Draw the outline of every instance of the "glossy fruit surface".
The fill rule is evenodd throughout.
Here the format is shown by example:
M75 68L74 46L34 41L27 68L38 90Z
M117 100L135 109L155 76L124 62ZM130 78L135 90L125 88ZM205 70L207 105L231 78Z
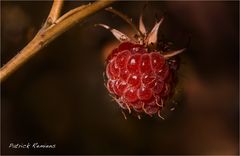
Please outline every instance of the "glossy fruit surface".
M138 114L145 113L151 115L159 113L164 106L166 101L171 97L176 80L175 76L176 68L176 63L174 59L171 60L171 62L165 59L164 56L157 51L150 51L142 45L134 43L128 42L123 42L115 49L111 53L106 62L106 72L107 78L106 85L108 90L114 97L114 98L121 107L122 108L130 111L134 110Z

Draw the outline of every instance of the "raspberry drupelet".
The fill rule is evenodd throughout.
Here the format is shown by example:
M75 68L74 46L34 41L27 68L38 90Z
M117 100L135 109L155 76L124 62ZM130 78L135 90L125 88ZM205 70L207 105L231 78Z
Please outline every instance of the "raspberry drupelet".
M138 33L133 40L128 37L128 36L117 30L103 24L98 25L110 30L117 39L121 42L119 46L113 50L106 60L106 74L107 78L106 83L106 87L115 100L123 110L128 110L129 113L134 112L140 117L141 114L145 114L152 115L156 114L160 117L161 110L166 105L166 101L170 99L173 94L175 86L177 82L177 71L178 69L175 57L178 54L184 51L184 49L164 52L156 48L157 42L157 35L158 29L162 22L163 18L157 23L149 33L147 33L141 17L140 16L139 29L138 29L131 23L130 23L137 32ZM108 8L108 11L112 12L118 15L128 22L130 21L126 16L112 8Z

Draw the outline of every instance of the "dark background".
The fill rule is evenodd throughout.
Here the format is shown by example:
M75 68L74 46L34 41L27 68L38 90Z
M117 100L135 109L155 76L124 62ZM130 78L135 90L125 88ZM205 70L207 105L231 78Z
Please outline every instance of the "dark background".
M128 2L115 2L113 7L127 14L137 23L139 15L143 12L148 30L154 25L155 19L165 15L165 20L160 29L159 36L175 43L176 47L183 47L187 46L188 50L182 55L189 60L182 63L189 71L179 74L184 80L185 100L180 103L175 112L164 121L160 119L145 116L142 120L129 116L128 120L124 120L119 107L109 96L104 86L102 75L104 68L104 57L115 40L111 33L99 27L93 27L97 23L104 23L123 31L128 32L132 29L119 18L103 10L92 16L68 31L55 40L1 84L1 154L218 154L239 154L238 146L239 136L238 132L239 128L239 89L239 5L238 1L226 2L221 1L217 2L164 2ZM44 22L51 7L51 2L9 1L1 2L1 65L5 64L8 60L18 53L32 38ZM9 143L28 143L57 144L57 149L8 149ZM64 3L63 13L67 11L87 2L72 2ZM143 11L144 6L148 7Z

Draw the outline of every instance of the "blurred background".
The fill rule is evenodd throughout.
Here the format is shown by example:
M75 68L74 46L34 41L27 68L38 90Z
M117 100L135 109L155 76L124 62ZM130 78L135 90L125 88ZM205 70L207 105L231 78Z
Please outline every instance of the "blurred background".
M161 1L149 2L114 2L113 7L132 17L136 24L140 14L143 13L148 30L154 25L156 19L164 15L165 20L160 29L159 34L161 39L173 42L177 48L187 47L187 51L183 55L185 59L181 62L187 70L179 74L183 80L184 92L184 99L170 116L164 121L157 118L144 117L140 120L130 116L125 120L117 104L112 101L105 87L102 74L104 70L104 58L116 40L109 32L99 27L93 27L97 23L103 23L128 33L132 30L124 21L112 14L103 10L74 27L55 40L1 84L1 154L218 154L239 154L239 62L239 1L225 2L192 1L187 2ZM51 7L51 2L9 1L1 1L1 66L18 53L34 36L44 22ZM56 149L14 149L8 148L10 143L29 143L56 144ZM64 3L63 12L89 2L69 1Z

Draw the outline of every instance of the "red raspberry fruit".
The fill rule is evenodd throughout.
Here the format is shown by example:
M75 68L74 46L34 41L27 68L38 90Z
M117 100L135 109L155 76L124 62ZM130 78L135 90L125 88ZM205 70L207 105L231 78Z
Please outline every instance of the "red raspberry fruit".
M140 22L139 30L131 24L138 33L135 37L135 40L131 39L126 35L115 29L113 29L106 25L100 24L98 25L110 30L117 39L121 42L119 46L113 50L106 60L106 70L107 80L106 85L108 90L113 96L115 100L120 106L122 108L128 110L130 114L132 110L139 115L144 113L150 115L156 114L160 117L160 113L166 102L172 96L176 82L176 71L178 70L177 61L174 56L182 52L184 49L173 51L164 52L161 50L156 48L157 42L157 35L158 29L163 20L162 19L155 25L150 33L147 33L141 17L140 18ZM123 18L129 23L130 20L126 16L111 8L107 9Z
M124 42L120 44L118 48L114 49L112 53L107 60L106 73L108 79L107 82L107 88L109 92L115 96L115 99L123 109L133 109L137 112L144 112L150 115L154 114L160 111L168 97L170 96L174 82L172 77L174 72L169 65L168 61L159 52L153 51L148 51L145 47L141 45L128 42Z

